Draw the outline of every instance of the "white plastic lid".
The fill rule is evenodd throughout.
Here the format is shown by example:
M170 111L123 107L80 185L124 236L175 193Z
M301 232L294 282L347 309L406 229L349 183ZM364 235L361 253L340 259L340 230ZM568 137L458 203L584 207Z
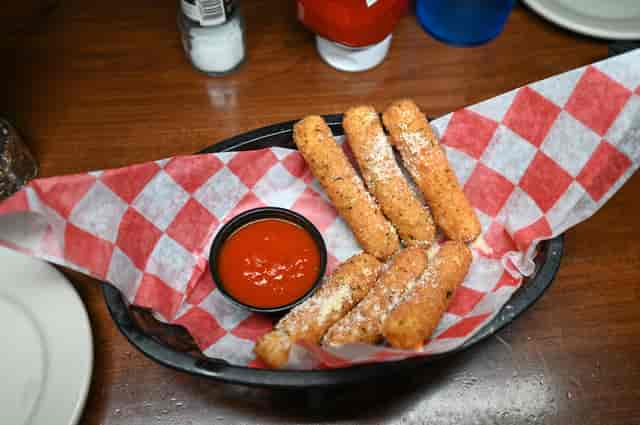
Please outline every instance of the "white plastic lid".
M374 67L381 63L387 55L391 43L392 33L380 42L376 44L360 48L353 48L329 40L320 36L316 35L316 45L319 54L326 63L339 70L351 72L365 71Z

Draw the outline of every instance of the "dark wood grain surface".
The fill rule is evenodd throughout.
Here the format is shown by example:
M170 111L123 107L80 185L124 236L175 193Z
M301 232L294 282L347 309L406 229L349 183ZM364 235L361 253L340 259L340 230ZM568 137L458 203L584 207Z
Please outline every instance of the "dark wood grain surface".
M429 115L436 116L532 82L606 57L607 44L559 30L520 6L514 11L502 36L485 46L469 49L449 47L433 40L421 31L412 16L404 18L396 31L389 56L380 67L362 74L341 73L328 67L317 57L311 36L296 22L293 1L242 1L247 28L248 61L237 73L223 78L210 78L193 70L184 57L176 27L176 0L90 2L63 0L54 9L37 7L25 26L12 19L11 34L3 33L0 42L0 113L15 122L39 160L43 176L107 168L197 151L215 142L244 131L307 114L341 112L354 103L369 102L380 108L401 95L415 98ZM113 326L96 281L67 272L86 303L91 317L95 341L95 364L91 391L81 423L85 425L351 423L376 424L640 424L640 227L638 223L640 176L635 176L591 219L567 232L565 257L555 283L534 307L496 336L451 359L384 382L328 393L277 392L226 385L177 373L152 362L134 350Z

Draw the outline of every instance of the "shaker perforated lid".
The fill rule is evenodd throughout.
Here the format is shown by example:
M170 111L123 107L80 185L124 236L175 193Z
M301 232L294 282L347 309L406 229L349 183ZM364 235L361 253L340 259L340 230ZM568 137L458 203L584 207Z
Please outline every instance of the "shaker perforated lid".
M235 8L235 0L180 0L181 9L185 16L203 26L213 26L222 24L229 20L229 17L233 12Z

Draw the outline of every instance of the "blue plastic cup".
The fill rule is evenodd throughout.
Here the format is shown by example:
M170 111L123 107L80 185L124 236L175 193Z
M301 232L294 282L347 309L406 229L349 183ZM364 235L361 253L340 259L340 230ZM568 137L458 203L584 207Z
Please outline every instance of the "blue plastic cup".
M501 33L516 0L416 0L416 15L423 29L435 38L446 43L461 46L472 46L485 43L493 39Z

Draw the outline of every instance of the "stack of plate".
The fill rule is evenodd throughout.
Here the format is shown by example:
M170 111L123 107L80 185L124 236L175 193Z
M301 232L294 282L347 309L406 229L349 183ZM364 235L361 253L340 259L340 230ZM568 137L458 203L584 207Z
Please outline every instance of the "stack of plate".
M78 422L89 390L93 361L93 348L90 324L84 305L72 286L55 268L46 263L0 247L0 335L2 358L0 362L0 424L23 425L72 425Z

